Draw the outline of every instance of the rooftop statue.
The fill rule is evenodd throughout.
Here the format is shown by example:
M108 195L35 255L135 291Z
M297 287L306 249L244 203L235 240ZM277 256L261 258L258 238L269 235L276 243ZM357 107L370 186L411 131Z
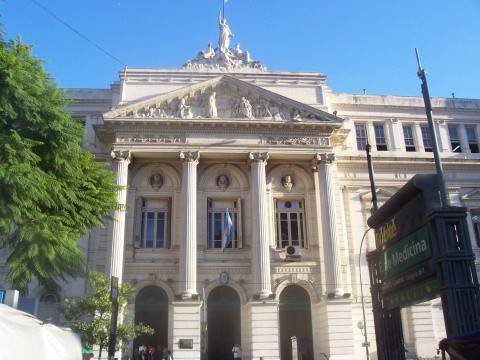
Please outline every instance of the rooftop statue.
M251 60L250 53L241 49L238 43L233 50L230 47L231 40L234 36L229 26L225 17L220 14L218 19L219 29L218 47L214 49L210 42L206 51L200 51L195 59L190 60L181 67L186 70L205 71L238 72L257 72L266 71L266 67L258 61Z
M228 26L226 18L224 18L220 13L219 18L219 29L220 29L218 45L221 53L229 53L230 51L229 46L230 48L230 39L234 36L230 29L230 27Z

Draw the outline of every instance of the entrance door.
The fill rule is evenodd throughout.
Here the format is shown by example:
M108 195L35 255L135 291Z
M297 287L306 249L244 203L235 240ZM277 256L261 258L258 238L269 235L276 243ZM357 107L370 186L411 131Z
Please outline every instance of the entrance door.
M280 320L280 332L281 360L292 360L292 354L291 339L294 335L297 339L297 343L299 354L298 360L313 360L312 328L310 299L308 293L301 287L296 285L292 285L285 288L280 295L280 312L279 316Z
M235 344L241 345L241 327L240 300L238 295L235 290L227 286L221 286L212 290L208 297L207 304L208 316L207 314L208 358L209 360L232 359L232 349Z
M135 301L135 323L142 323L151 327L155 330L154 334L150 336L145 335L137 337L134 342L134 350L137 350L139 346L144 345L151 346L155 346L160 350L168 346L168 297L164 290L156 286L149 286L142 289L138 294Z

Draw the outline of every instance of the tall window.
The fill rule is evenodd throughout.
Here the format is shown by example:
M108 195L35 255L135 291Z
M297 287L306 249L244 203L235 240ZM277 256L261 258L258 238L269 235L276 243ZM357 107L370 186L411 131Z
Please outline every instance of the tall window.
M454 152L458 152L460 153L462 151L461 146L460 140L459 139L457 126L453 125L449 125L448 128L451 146L452 151Z
M359 150L365 150L367 142L367 134L366 125L364 124L356 124L355 127L356 132L357 148Z
M478 146L476 130L474 126L465 126L465 128L469 145L469 146L471 153L478 153L479 151L479 146Z
M225 235L224 233L225 225L225 216L228 208L228 211L232 221L234 229L225 248L238 248L242 247L241 236L241 199L229 200L221 199L223 200L208 199L208 248L222 248Z
M421 130L423 142L424 147L426 152L432 152L433 150L433 146L431 134L430 130L428 126L424 125L425 126L421 126Z
M375 137L376 141L376 147L378 151L386 151L387 149L387 145L385 137L385 131L384 124L374 124Z
M140 246L144 248L164 248L168 247L170 233L169 229L170 227L169 214L170 202L169 200L155 199L143 199L142 203L141 239Z
M276 228L277 248L284 248L288 246L294 246L305 247L304 209L304 205L302 200L280 200L276 200Z
M404 125L403 128L404 140L407 153L408 152L414 152L416 151L414 138L413 135L412 126L408 125Z

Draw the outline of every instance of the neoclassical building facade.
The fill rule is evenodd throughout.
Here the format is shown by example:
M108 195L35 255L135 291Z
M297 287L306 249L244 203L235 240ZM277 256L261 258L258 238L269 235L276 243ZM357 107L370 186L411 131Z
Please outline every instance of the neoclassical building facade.
M378 196L384 202L414 174L434 172L432 145L421 97L357 95L334 92L327 84L325 75L318 73L269 71L238 46L231 49L221 35L217 49L210 47L179 69L127 68L120 71L119 78L107 89L68 89L72 115L86 118L85 148L93 152L99 160L107 160L117 174L119 208L112 214L115 220L80 240L89 268L114 276L137 289L129 306L131 319L149 324L157 331L154 336L135 339L129 349L150 343L174 350L175 359L229 359L234 343L241 346L244 359L291 359L292 348L297 347L304 359L364 359L363 331L367 331L371 354L375 357L375 340L365 253L376 246L371 232L362 250L360 246L372 205L364 147L368 141L372 146ZM480 100L433 98L434 116L451 202L469 208L469 223L474 251L479 255L480 205ZM435 357L438 341L445 336L439 299L402 310L407 357ZM66 283L60 294L47 294L33 284L29 295L20 301L23 306L42 317L56 315L55 307L66 296L81 295L88 290L82 278ZM362 327L360 271L366 296L367 328ZM233 226L226 237L228 216Z

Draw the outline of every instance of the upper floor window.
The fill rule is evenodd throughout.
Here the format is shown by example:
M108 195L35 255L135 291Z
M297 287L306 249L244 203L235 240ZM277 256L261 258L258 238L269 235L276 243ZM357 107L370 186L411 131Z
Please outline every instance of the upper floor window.
M455 152L462 152L460 140L458 134L458 130L457 126L453 125L449 125L448 128L451 146L452 151Z
M355 124L356 135L357 147L358 150L365 150L367 142L367 134L366 125L364 124Z
M276 230L277 248L284 248L288 246L296 246L303 247L305 246L304 207L303 201L299 200L289 200L277 199L275 203L276 213Z
M384 124L374 124L375 137L376 141L376 147L378 151L386 151L387 149L387 145L385 135L385 131Z
M479 146L478 146L476 130L474 126L465 126L465 128L469 145L469 146L471 153L478 153L479 151Z
M406 150L406 151L411 152L412 152L416 151L414 138L413 135L412 126L410 125L404 125L403 128L404 139Z
M232 200L224 199L219 200L213 199L208 199L208 235L208 248L240 248L242 243L241 242L241 199ZM231 219L233 228L231 231L225 231L228 227L228 216Z
M422 127L421 125L421 130L424 148L426 152L432 152L433 150L433 146L431 134L430 129L427 125L423 125Z
M169 237L170 236L169 225L170 201L163 199L142 199L142 213L140 246L144 248L164 248L168 247Z

